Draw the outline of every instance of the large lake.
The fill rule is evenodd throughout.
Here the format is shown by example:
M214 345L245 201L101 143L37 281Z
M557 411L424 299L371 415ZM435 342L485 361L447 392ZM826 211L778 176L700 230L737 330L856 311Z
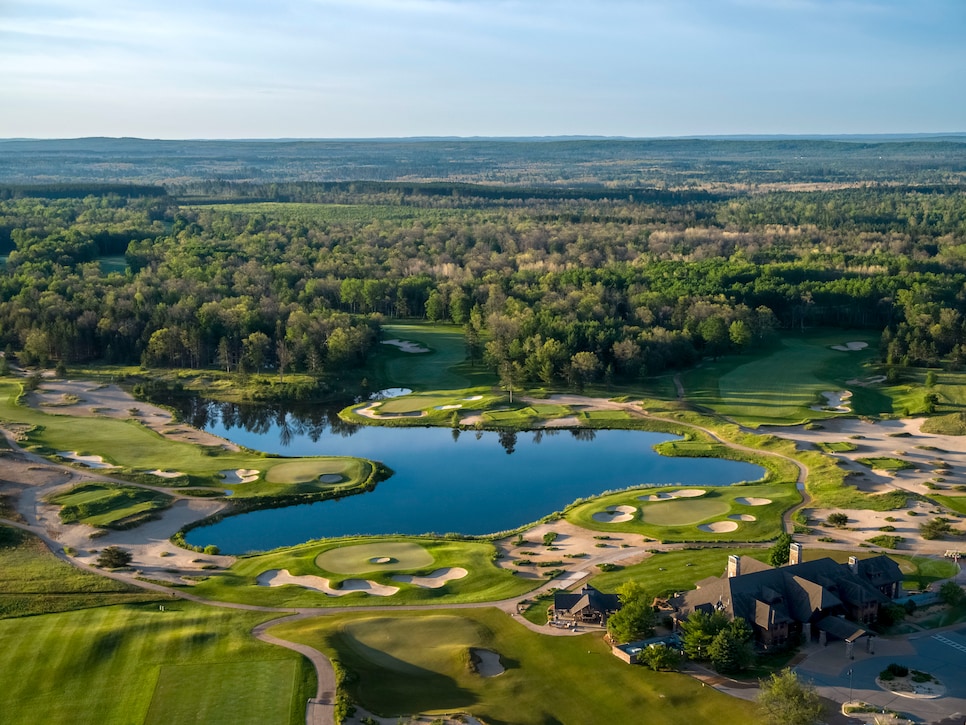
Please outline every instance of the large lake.
M182 412L189 421L248 448L290 456L331 455L357 456L381 461L395 472L372 492L336 500L258 511L227 518L211 526L193 529L186 538L193 545L215 544L225 553L237 554L296 544L313 539L359 534L391 534L454 533L480 535L517 528L565 507L577 499L635 485L673 485L717 486L759 479L765 471L756 465L719 459L662 457L652 447L675 436L637 431L540 431L511 434L492 432L455 432L442 428L390 428L341 425L330 413L297 416L280 411L258 413L232 406L213 405Z

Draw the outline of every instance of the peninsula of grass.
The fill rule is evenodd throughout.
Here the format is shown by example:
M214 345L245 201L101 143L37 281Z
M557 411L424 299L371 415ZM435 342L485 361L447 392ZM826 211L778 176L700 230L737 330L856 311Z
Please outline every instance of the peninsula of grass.
M276 723L294 725L305 722L305 702L315 694L315 674L310 664L296 652L257 641L248 634L254 625L278 615L240 611L167 600L162 613L155 603L104 607L0 621L0 648L4 653L4 665L0 670L0 712L6 725L72 725L76 723L143 723L150 725L191 722L233 725L241 723Z
M58 558L35 536L16 528L0 525L0 619L83 609L112 604L152 601L158 596L129 585L76 568Z
M773 539L781 533L781 514L802 499L794 484L772 484L719 487L686 487L705 491L702 496L656 500L647 500L651 495L672 496L684 487L661 487L639 488L608 495L575 505L564 512L568 521L583 528L605 532L637 533L665 542L693 541L698 542L764 541ZM627 506L636 509L632 520L618 523L602 523L593 516L613 506ZM714 531L701 528L716 523L736 524L732 531ZM766 502L761 505L742 504L738 499L757 503ZM753 516L754 520L740 520L741 516Z
M137 487L106 483L90 483L76 486L65 492L50 497L47 501L61 506L59 516L64 523L83 523L95 527L119 529L130 528L151 518L156 518L158 511L168 508L172 502L172 497L157 491Z
M540 585L542 581L522 578L494 565L496 547L489 542L403 537L370 538L358 537L315 542L239 558L226 570L212 574L190 588L193 593L211 600L280 607L304 607L362 605L387 606L411 604L481 602L501 600L525 593ZM400 589L392 596L373 596L361 591L339 596L330 596L322 592L296 584L273 587L258 585L258 576L273 570L285 570L293 576L324 577L335 590L347 579L363 579ZM427 576L437 570L456 567L464 568L468 575L447 582L439 588L427 588L394 580L393 575ZM384 563L376 563L382 559L390 559Z
M870 468L887 471L898 471L911 469L915 468L915 465L902 459L894 457L869 457L867 458L857 458L856 461Z
M636 722L647 712L647 721L678 725L715 720L753 721L755 704L725 696L682 674L653 672L639 667L630 667L613 656L599 633L572 637L546 637L530 631L495 608L431 612L388 612L384 614L341 614L282 624L270 630L273 635L315 647L337 660L350 675L349 693L356 702L379 715L392 717L420 712L467 711L488 723L526 725L561 723ZM470 669L469 648L482 648L498 653L507 671L497 677L485 678Z
M921 432L937 435L962 436L966 435L966 413L957 412L944 415L931 417L924 421L921 427Z
M382 474L378 466L367 460L341 457L285 458L265 455L249 451L231 451L220 447L202 446L165 438L136 421L99 417L77 417L44 413L19 403L23 390L21 381L0 378L0 419L17 426L20 431L21 445L37 454L53 456L59 451L75 451L81 454L99 455L108 463L118 467L109 470L110 475L144 481L145 471L150 469L177 470L186 475L175 480L194 487L232 488L235 499L341 495L362 491L375 483ZM256 470L259 478L251 483L231 484L222 477L221 471ZM325 483L323 476L340 476L338 483ZM306 481L305 470L317 471L318 477ZM156 478L154 485L163 486L171 483L168 479ZM273 474L272 469L282 466L281 472Z
M839 453L852 452L858 450L858 445L849 441L831 441L827 442L820 442L817 444L819 448L828 453Z

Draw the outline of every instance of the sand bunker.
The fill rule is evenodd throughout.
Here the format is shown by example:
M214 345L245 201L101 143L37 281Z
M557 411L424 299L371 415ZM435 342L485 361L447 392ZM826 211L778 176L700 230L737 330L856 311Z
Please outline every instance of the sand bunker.
M182 472L178 471L163 471L158 469L154 469L156 470L147 471L148 474L167 479L171 479L186 475Z
M324 593L328 596L342 596L355 592L361 591L374 596L390 596L398 592L399 588L380 584L370 580L350 579L343 581L339 589L332 588L328 579L321 577L309 575L295 576L290 574L288 570L268 570L259 575L256 580L257 586L277 587L292 584Z
M463 399L464 401L471 402L482 400L483 396L481 395L475 395Z
M369 560L371 564L378 564L380 565L394 563L396 560L391 557L383 556L381 557L374 557Z
M862 350L868 347L868 342L853 341L844 344L831 346L831 349L839 351L846 351L844 352Z
M723 533L735 531L738 527L738 523L734 521L720 521L707 524L702 524L697 527L701 530L710 533Z
M471 648L470 652L476 662L476 670L478 674L484 677L494 677L504 673L505 669L502 664L498 653L489 650L476 648Z
M639 496L639 500L650 501L663 501L678 498L696 498L704 495L706 491L702 489L685 489L680 491L670 492L662 492L654 494Z
M618 523L631 521L636 513L636 508L631 506L622 505L620 506L609 506L603 511L595 513L591 516L593 520L600 523Z
M449 404L447 405L435 406L435 410L453 410L462 408L462 404Z
M748 514L733 514L727 518L738 521L752 522L757 520L756 516Z
M867 386L878 384L886 381L887 377L884 375L875 375L877 376L872 376L862 379L853 379L846 381L848 385Z
M261 471L254 469L227 469L219 472L224 481L228 484L245 484L255 482L258 478Z
M116 468L119 466L105 462L101 456L93 455L82 456L75 451L59 451L55 454L61 457L72 460L89 468L103 469Z
M440 588L450 581L463 578L468 575L468 571L461 567L440 568L425 576L417 576L401 574L392 576L392 580L402 583L406 583L425 588L435 589Z
M771 504L772 500L766 498L746 497L737 497L734 502L742 505L753 506L762 506Z
M403 352L410 353L427 353L431 350L418 343L396 339L387 340L381 341L381 344L390 345L396 347Z
M841 391L837 392L831 391L825 391L820 394L827 400L825 405L810 406L812 410L830 412L846 413L851 412L851 408L843 404L852 398L852 393L849 391Z

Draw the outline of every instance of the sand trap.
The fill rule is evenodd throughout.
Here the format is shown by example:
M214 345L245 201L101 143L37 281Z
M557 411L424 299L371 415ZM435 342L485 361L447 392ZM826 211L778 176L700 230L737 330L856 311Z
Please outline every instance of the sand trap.
M463 399L464 401L471 402L482 400L483 396L481 395L475 395Z
M742 505L753 506L762 506L771 504L772 500L766 498L746 497L737 497L734 502Z
M148 474L167 479L171 479L186 475L182 472L178 471L164 471L156 469L155 470L147 471Z
M704 495L707 491L700 489L684 489L686 490L681 490L674 493L673 496L679 498L686 498L699 497Z
M734 521L720 521L709 524L702 524L697 527L701 530L710 533L723 533L735 531L738 527L738 523Z
M885 382L888 378L884 375L875 375L877 376L872 376L862 379L853 379L846 381L848 385L867 386Z
M321 577L310 575L295 576L290 574L288 570L268 570L259 575L256 580L257 586L277 587L292 584L324 593L328 596L343 596L354 592L361 591L376 596L391 596L399 591L398 587L382 585L370 580L349 579L342 582L341 588L337 589L332 588L328 579Z
M388 388L377 391L370 395L369 399L375 401L405 396L413 393L412 389L399 387Z
M224 481L228 484L245 484L255 482L258 478L261 471L254 469L227 469L219 472Z
M676 494L662 492L662 493L653 494L638 496L639 500L650 501L655 501L668 500L676 498Z
M636 508L631 506L622 505L620 506L609 506L603 511L592 514L593 520L600 523L618 523L631 521L636 513Z
M392 576L392 580L402 583L406 583L425 588L430 588L435 589L440 588L450 581L463 578L468 575L468 571L461 567L440 568L425 576L417 576L401 574Z
M449 405L436 406L435 409L438 410L453 410L462 408L462 404L447 404Z
M410 353L427 353L431 350L418 343L396 339L387 340L381 341L381 344L390 345L396 347L403 352Z
M374 557L369 560L371 564L386 564L393 563L395 560L391 557L382 556L384 557Z
M846 413L851 412L851 408L843 404L852 398L851 391L825 391L820 394L827 400L825 405L810 406L812 410L821 411Z
M117 468L118 466L105 462L101 456L93 455L82 456L75 451L58 451L55 455L72 460L85 466L91 468L102 469Z
M748 514L733 514L727 518L738 521L752 522L757 520L756 516Z
M475 648L471 648L471 653L477 661L476 664L476 670L478 674L484 677L494 677L502 674L506 671L500 660L499 654L490 650Z
M859 341L854 341L843 344L831 346L831 349L845 352L862 350L868 347L868 343Z

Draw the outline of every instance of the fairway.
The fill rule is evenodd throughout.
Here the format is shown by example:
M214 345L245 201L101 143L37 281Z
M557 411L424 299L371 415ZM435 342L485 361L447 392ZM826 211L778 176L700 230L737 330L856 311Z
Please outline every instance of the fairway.
M719 499L680 499L670 501L645 504L641 508L641 520L649 524L661 526L679 526L699 523L707 519L728 513L730 507L728 503Z
M63 506L60 512L61 520L67 523L80 522L97 527L109 527L147 517L151 512L167 508L172 503L172 498L160 492L129 486L122 486L110 484L84 484L51 498L50 502Z
M690 725L721 720L754 722L754 704L722 694L683 674L653 672L641 667L632 667L612 656L600 633L569 637L548 637L532 632L494 608L426 613L395 611L376 618L369 614L340 614L278 625L270 633L292 641L305 643L336 657L353 676L348 689L362 706L382 716L408 715L415 712L464 710L492 725L549 725L555 723L659 723L663 725ZM469 668L468 648L488 649L498 654L507 671L497 677L485 678Z
M784 335L779 345L756 357L746 356L726 358L716 362L708 362L681 375L687 400L752 427L764 425L787 425L829 417L829 413L810 409L820 402L820 393L848 388L847 380L864 377L863 364L875 358L875 342L864 333L839 332L833 333ZM891 410L891 403L885 405L886 398L873 389L855 387L852 403L858 412L871 412L861 409L862 405ZM846 352L830 349L834 345L853 340L870 342L870 347L860 351Z
M489 384L494 381L493 375L481 365L474 369L466 366L466 347L462 329L457 325L425 324L387 324L382 327L384 340L396 339L420 344L432 352L417 354L407 353L389 345L378 345L370 363L375 375L386 387L403 386L418 390L456 389Z
M0 621L0 646L5 656L4 667L0 668L0 712L5 725L104 723L158 723L199 722L230 725L304 722L304 700L314 692L314 677L302 670L308 666L297 653L256 641L248 634L254 625L272 616L169 601L161 613L156 603L108 607Z
M426 549L418 544L405 542L387 542L334 548L319 554L315 563L323 570L340 574L358 574L375 571L392 571L414 569L431 566L434 561L433 555ZM391 560L384 563L376 563L372 560L385 559Z

